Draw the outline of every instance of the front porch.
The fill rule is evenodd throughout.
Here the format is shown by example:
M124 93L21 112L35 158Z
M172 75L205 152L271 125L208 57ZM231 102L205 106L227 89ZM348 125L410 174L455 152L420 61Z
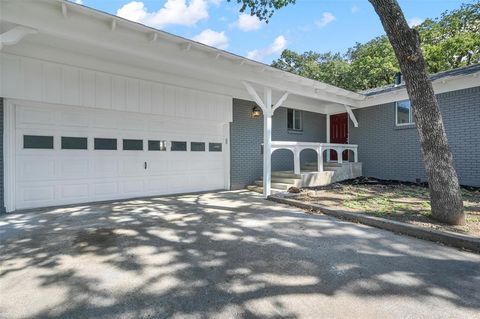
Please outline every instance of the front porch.
M291 186L298 187L307 187L322 186L344 180L356 178L362 175L362 163L358 162L358 146L350 144L322 143L294 142L286 141L271 141L271 154L278 150L287 150L293 152L293 170L281 171L272 171L271 175L270 192L280 192L288 190ZM307 162L302 164L301 157L301 153L306 150L312 150L317 153L317 162ZM248 190L264 193L264 180L261 176L259 180L255 181L255 185L247 186Z
M334 182L362 176L362 165L358 161L358 145L348 144L348 128L351 122L354 127L358 127L358 122L352 109L360 97L354 94L340 90L332 91L329 86L319 87L311 87L307 90L293 90L253 82L243 81L243 85L256 105L252 110L251 115L252 119L263 117L263 176L254 183L249 189L259 191L266 197L270 196L272 189L285 191L291 186L303 187L327 185ZM285 124L287 128L287 135L278 136L278 125L275 132L277 141L272 141L272 134L273 130L272 119L275 111L285 106L290 113ZM293 153L293 166L290 170L279 169L272 162L272 155L277 151L285 151ZM308 111L313 118L314 113L323 115L323 122L310 123L309 128L303 128L302 124L297 123L298 118L296 111ZM307 150L316 153L315 160L308 163L300 160L300 153ZM297 129L306 135L296 139ZM263 98L257 93L263 91ZM261 114L257 111L259 106ZM317 131L322 126L321 132ZM313 97L310 90L314 92ZM311 132L315 132L312 137Z

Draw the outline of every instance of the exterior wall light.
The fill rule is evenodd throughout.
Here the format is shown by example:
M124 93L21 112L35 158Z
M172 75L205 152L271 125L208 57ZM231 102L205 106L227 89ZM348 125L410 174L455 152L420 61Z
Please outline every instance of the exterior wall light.
M258 106L254 106L252 109L251 114L251 118L260 118L262 116L262 112L260 108Z

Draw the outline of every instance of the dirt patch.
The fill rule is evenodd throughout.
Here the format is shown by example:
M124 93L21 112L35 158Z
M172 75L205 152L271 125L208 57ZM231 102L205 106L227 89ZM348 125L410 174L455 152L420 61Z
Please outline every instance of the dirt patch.
M294 199L342 209L348 211L366 214L430 228L455 232L480 237L480 189L471 187L462 189L467 223L465 226L453 226L440 223L432 219L427 185L365 178L361 178L314 188L308 188L302 189L300 194L296 195Z

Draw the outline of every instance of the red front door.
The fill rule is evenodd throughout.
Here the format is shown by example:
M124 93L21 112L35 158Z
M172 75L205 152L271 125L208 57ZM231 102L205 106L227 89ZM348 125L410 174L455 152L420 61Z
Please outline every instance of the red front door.
M344 144L348 144L348 113L344 113L340 114L330 115L330 143ZM331 151L330 160L337 160L337 155L335 151ZM348 151L344 151L342 156L343 160L348 161Z

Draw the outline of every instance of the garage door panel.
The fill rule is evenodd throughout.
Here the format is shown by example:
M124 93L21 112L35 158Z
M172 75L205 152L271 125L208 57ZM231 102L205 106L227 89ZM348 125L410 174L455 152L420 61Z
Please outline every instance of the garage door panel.
M48 112L37 110L33 108L22 108L17 110L16 114L17 128L25 127L27 124L28 126L35 125L40 125L44 126L47 125L49 126L55 124L55 112Z
M145 131L145 118L124 118L126 119L121 119L118 123L119 127L117 128L127 131Z
M34 203L42 202L43 205L49 202L53 202L55 198L55 185L39 185L37 186L20 184L17 189L17 200L20 204L20 207L29 207L29 202L36 202Z
M89 196L89 185L87 184L65 184L67 185L62 185L61 190L61 195L62 199L66 199L69 200L73 199L77 200L81 200L83 199L88 200Z
M35 165L32 165L32 161L27 157L20 157L17 161L17 176L23 181L33 181L52 180L56 178L55 167L56 169L56 161L52 158L36 158Z
M127 194L142 194L143 191L144 193L144 181L142 180L127 180L129 181L125 181L121 182L122 193Z
M90 127L90 121L91 123L90 115L86 114L82 112L69 111L67 112L61 112L60 116L60 120L58 124L59 125L65 127L82 127L86 128Z
M93 176L97 177L114 177L118 176L118 160L116 157L112 156L110 157L98 158L93 160Z
M169 184L168 181L168 176L165 176L161 178L152 178L145 181L145 191L149 194L159 194L168 193Z
M60 171L61 169L60 175L64 178L76 178L80 179L85 178L90 178L89 159L87 158L72 159L68 159L64 159L60 160Z
M148 172L149 176L159 176L168 175L168 169L167 171L168 164L168 160L164 158L159 159L161 158L154 159L156 158L151 158L148 162Z
M145 174L145 159L140 157L141 158L130 158L120 159L119 162L119 176L144 176Z
M106 114L102 112L96 112L95 117L91 120L92 126L92 128L109 129L114 129L118 128L118 126L117 119L108 114Z
M118 183L116 182L111 182L107 183L103 182L98 182L93 185L94 187L94 196L98 198L101 198L107 195L115 195L119 193L118 188Z

